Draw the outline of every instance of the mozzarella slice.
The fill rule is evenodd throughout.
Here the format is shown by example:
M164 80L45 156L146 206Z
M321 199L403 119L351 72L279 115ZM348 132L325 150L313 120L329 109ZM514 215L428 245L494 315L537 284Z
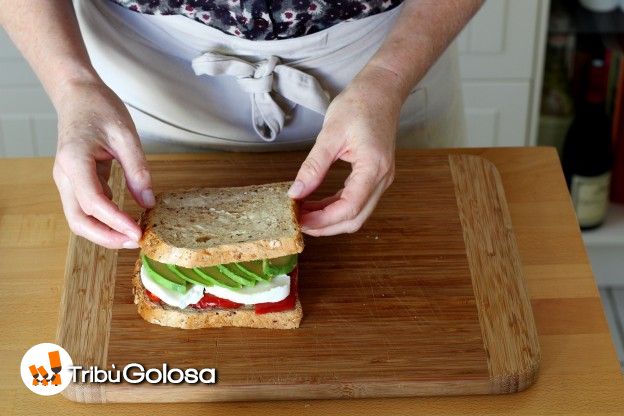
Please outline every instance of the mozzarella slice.
M260 282L252 287L245 287L235 290L230 289L219 286L215 286L205 287L205 292L221 298L235 302L249 305L268 302L272 303L280 301L286 298L290 291L290 277L287 275L279 275L267 282Z

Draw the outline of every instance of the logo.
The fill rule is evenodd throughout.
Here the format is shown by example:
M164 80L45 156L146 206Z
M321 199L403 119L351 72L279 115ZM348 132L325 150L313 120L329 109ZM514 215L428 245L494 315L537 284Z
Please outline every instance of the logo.
M20 369L21 377L26 387L33 392L40 395L48 396L60 393L72 382L72 372L73 362L67 351L58 345L51 343L40 343L30 348L24 355L21 362Z
M130 363L124 366L122 370L117 369L115 364L111 364L111 369L105 370L92 365L86 369L80 366L73 366L69 369L72 371L72 381L78 383L116 383L125 382L131 384L137 384L145 382L152 384L178 384L182 383L193 384L199 383L208 384L216 384L216 369L212 368L204 368L200 370L193 368L189 368L184 370L173 367L169 367L167 363L163 363L162 368L146 368L142 365L138 363Z
M147 368L138 363L129 363L121 369L117 368L115 364L111 364L110 369L103 369L93 366L85 368L79 365L75 366L67 351L58 345L51 343L42 343L34 346L25 353L21 361L20 370L22 380L27 388L38 395L49 396L60 393L71 383L122 383L137 384L145 382L152 384L194 384L198 383L207 384L213 384L217 382L216 369L212 368L194 369L196 368L179 369L164 363L161 368Z

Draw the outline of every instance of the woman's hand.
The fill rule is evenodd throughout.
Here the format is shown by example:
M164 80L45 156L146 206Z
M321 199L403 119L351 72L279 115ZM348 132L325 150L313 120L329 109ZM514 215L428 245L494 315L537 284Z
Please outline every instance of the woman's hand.
M390 75L383 69L369 70L355 78L350 85L333 100L326 114L323 126L311 151L303 163L289 192L290 198L301 199L306 198L320 185L331 165L338 159L351 163L353 169L341 189L333 196L317 201L306 201L302 203L301 228L304 233L314 236L323 236L354 232L360 229L366 220L371 214L384 191L390 186L394 177L394 167L395 139L402 100L384 91L383 85Z
M64 212L71 230L76 234L108 248L136 248L141 235L140 227L128 214L122 211L111 201L112 193L107 183L113 158L119 161L125 173L127 186L135 200L144 208L153 207L154 201L150 176L143 151L134 125L126 108L119 98L101 82L88 82L69 85L57 102L58 121L58 143L53 175L61 197Z

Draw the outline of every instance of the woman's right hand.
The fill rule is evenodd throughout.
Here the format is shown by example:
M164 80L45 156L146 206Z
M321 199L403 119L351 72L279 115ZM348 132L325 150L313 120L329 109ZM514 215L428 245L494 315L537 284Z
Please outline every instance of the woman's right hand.
M154 197L151 187L151 179L144 154L133 122L124 104L106 85L99 81L73 84L65 89L57 102L58 122L58 142L53 174L62 202L64 212L71 230L76 234L108 248L136 248L141 235L141 230L135 221L111 201L112 193L107 183L110 173L112 160L116 159L122 166L130 193L143 208L154 206Z

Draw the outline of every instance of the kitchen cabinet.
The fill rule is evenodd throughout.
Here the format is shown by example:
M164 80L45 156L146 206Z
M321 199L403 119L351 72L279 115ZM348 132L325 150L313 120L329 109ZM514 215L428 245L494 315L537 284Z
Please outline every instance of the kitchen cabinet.
M465 108L468 146L519 146L535 144L541 91L543 59L549 4L549 0L498 0L486 2L457 40L460 53L460 67Z

